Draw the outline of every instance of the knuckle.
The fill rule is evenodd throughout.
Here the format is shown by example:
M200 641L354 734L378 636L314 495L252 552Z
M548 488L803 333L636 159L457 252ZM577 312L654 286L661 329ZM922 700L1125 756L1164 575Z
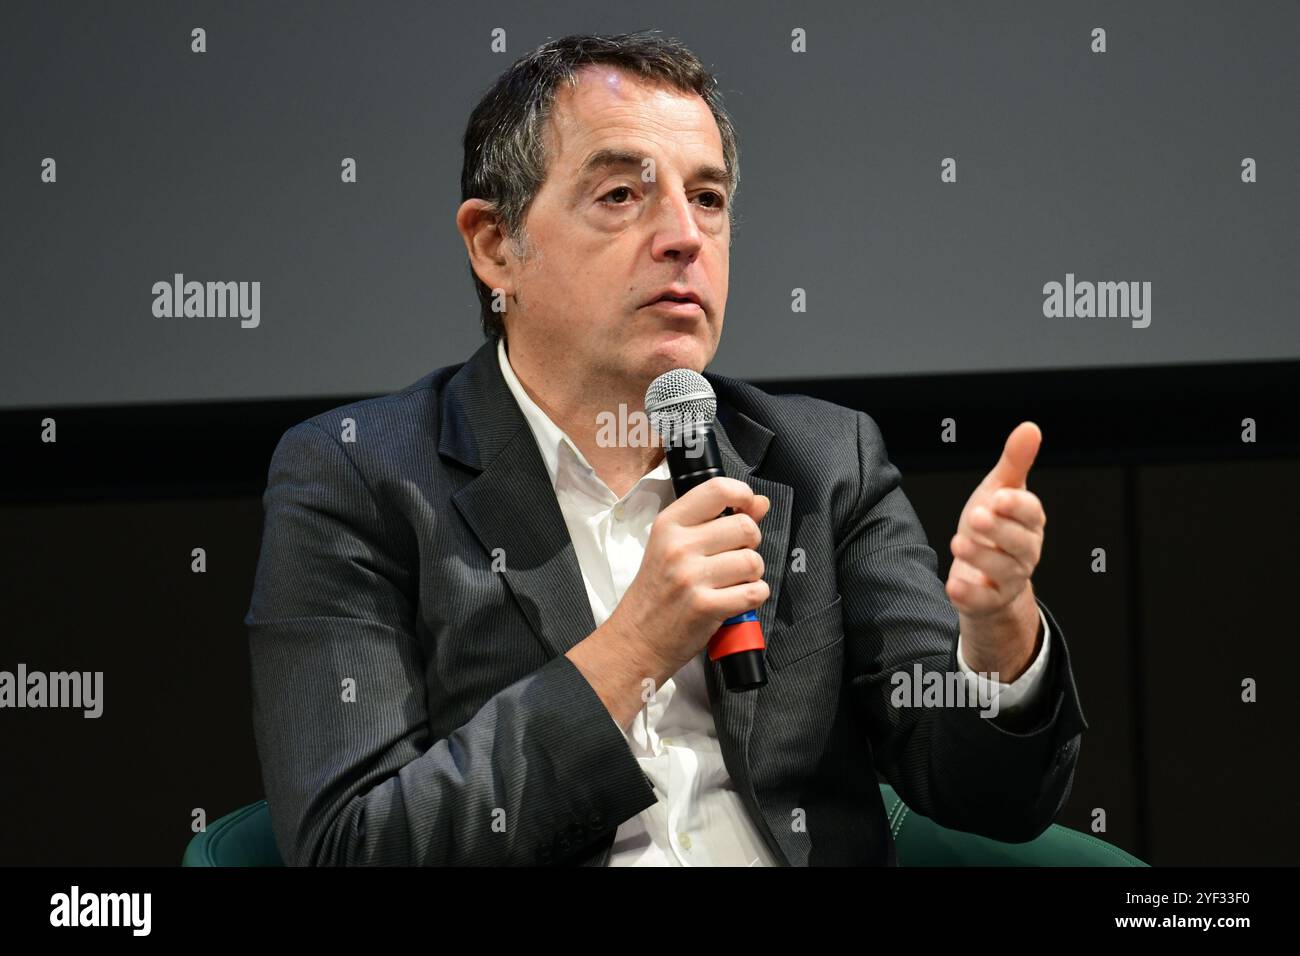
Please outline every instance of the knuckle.
M713 611L711 600L707 596L702 590L696 590L692 594L688 602L688 606L693 616L700 617L708 617L712 615Z
M1040 523L1045 519L1045 508L1040 498L1031 492L1026 492L1027 498L1027 505L1026 510L1031 517L1038 519Z
M682 591L688 590L691 586L695 576L692 572L680 563L671 569L668 576L670 584L674 590Z

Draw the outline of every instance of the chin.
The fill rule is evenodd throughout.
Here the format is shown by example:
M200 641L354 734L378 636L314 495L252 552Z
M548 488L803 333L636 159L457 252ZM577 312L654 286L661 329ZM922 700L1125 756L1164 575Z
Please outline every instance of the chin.
M659 340L654 347L651 363L655 368L654 375L676 368L688 368L700 373L707 364L708 356L707 345L696 336L674 336Z

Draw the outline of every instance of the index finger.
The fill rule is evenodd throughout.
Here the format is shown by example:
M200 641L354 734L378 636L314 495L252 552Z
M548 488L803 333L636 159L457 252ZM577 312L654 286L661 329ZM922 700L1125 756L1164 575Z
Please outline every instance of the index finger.
M674 510L674 517L679 524L687 526L697 525L716 518L728 507L737 512L752 513L758 509L757 499L762 499L746 483L724 476L716 476L692 489L668 507Z

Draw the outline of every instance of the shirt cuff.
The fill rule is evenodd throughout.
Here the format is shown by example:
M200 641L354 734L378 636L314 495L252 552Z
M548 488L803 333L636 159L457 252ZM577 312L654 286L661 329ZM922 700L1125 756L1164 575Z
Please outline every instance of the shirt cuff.
M997 699L999 713L1014 713L1030 707L1040 698L1044 684L1050 645L1050 628L1040 606L1039 612L1043 630L1042 646L1037 656L1024 673L1010 684L994 681L980 674L976 676L980 698L990 700ZM957 651L957 662L962 673L967 675L976 674L965 661L962 654L961 636L959 632Z

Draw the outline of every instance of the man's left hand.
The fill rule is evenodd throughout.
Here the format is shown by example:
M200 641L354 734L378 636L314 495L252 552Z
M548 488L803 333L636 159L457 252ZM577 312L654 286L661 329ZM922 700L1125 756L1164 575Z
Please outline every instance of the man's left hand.
M949 544L954 558L946 584L947 597L959 613L963 659L973 671L998 674L996 679L1007 684L1021 675L1037 655L1041 636L1039 613L1030 581L1041 554L1046 516L1040 499L1026 488L1026 479L1041 444L1041 432L1035 423L1024 421L1008 437L1001 458L970 497L959 518L958 530Z

